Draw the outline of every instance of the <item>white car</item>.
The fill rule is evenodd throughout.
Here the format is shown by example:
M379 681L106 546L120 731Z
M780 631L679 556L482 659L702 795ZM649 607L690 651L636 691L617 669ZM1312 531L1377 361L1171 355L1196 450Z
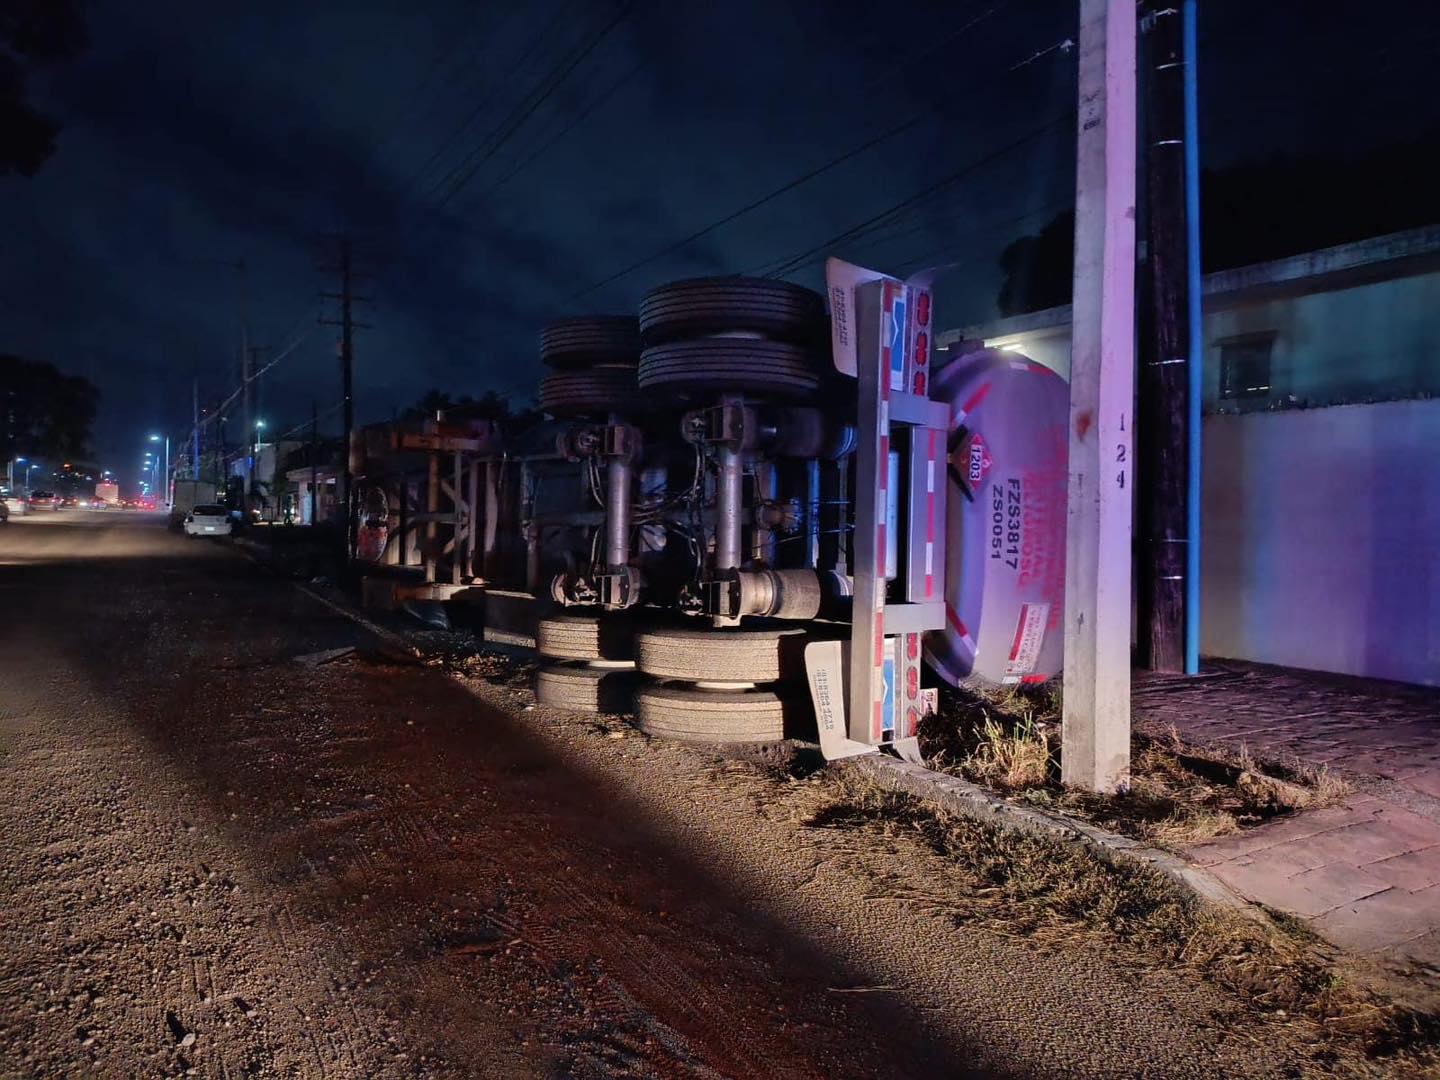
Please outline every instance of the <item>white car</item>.
M183 521L184 534L190 537L205 536L225 536L231 534L233 526L229 511L221 505L199 505L187 514Z

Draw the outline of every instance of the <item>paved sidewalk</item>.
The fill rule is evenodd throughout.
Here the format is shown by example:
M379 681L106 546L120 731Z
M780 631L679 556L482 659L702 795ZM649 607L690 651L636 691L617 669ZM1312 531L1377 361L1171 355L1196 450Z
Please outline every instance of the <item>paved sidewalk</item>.
M1191 680L1137 674L1133 699L1136 718L1173 725L1193 744L1245 745L1258 759L1328 765L1357 788L1344 805L1296 814L1187 851L1189 857L1253 900L1300 917L1328 940L1374 958L1420 966L1440 975L1440 690L1226 661Z

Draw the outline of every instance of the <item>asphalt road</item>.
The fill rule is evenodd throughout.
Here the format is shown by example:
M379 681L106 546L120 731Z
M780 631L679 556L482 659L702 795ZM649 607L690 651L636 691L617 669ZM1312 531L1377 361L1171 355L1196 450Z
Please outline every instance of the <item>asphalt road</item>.
M153 516L63 512L16 519L0 536L0 1076L455 1076L816 1077L1280 1075L1295 1066L1288 1049L1259 1039L1233 1001L1188 973L1154 969L1087 943L1059 947L956 921L924 867L857 837L822 836L798 823L799 786L714 754L650 743L623 727L527 708L522 671L498 662L466 681L386 653L364 629L219 541L181 539ZM318 666L295 658L348 646L358 655Z

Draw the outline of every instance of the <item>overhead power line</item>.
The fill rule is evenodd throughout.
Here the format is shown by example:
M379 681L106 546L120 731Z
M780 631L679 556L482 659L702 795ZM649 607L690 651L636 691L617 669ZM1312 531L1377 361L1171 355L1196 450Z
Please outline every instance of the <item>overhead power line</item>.
M1066 199L1047 203L1034 209L996 221L984 221L971 228L952 234L944 244L898 261L887 260L897 273L908 266L962 247L965 241L977 236L1004 228L1041 215L1058 211L1073 205L1073 200ZM871 235L859 243L858 249L864 251L882 245L886 245L918 233L939 231L933 219L926 219L915 225L895 233L884 235ZM814 264L823 262L829 251L816 256L794 269L792 273Z
M289 356L315 332L316 326L312 325L297 336L292 343L284 348L270 361L258 370L253 372L251 376L252 382L258 379L264 374L279 364Z
M427 67L422 79L387 112L383 120L377 120L368 134L376 152L381 151L406 126L402 123L430 89L437 76L444 70L463 44L478 34L480 19L473 19L469 31L456 34L450 39ZM484 43L480 42L471 52L468 60L443 80L440 85L447 83L460 71L470 66L483 51ZM517 8L512 7L507 9L501 20L501 27ZM383 127L384 135L379 135Z
M280 350L275 357L258 370L253 372L222 400L212 412L200 420L196 427L202 427L218 418L228 406L241 396L248 385L252 384L267 372L285 360L316 331L317 325L311 325L298 334L291 342ZM300 317L305 319L308 311Z
M407 178L403 187L408 190L438 161L488 107L495 101L502 89L507 88L515 76L559 25L574 0L564 0L542 29L503 74L468 112L462 121L436 148L419 168Z
M320 419L326 418L343 409L346 402L342 399L327 409L318 413L313 417L275 437L276 442L281 441L289 436L318 423Z
M670 254L681 249L838 166L915 127L926 118L927 113L922 111L896 126L837 156L699 230L641 259L568 297L568 301L576 300Z
M746 205L594 283L568 296L566 302L573 302L708 235L873 148L918 126L929 115L927 109L847 150ZM1003 0L969 20L930 49L951 42L1006 6L1011 0ZM871 83L873 87L898 72L897 67ZM996 74L1004 75L1019 69L1012 67Z
M478 170L485 165L545 102L553 95L569 76L609 35L628 15L638 0L628 0L601 30L594 34L582 48L573 52L532 91L528 105L523 100L490 138L494 140L488 150L481 144L439 184L432 188L432 193L449 182L452 175L457 177L447 193L439 199L438 206L443 207L467 186Z
M1008 6L1013 0L1002 0L973 16L949 33L932 42L918 53L907 53L901 61L866 84L864 89L867 94L874 90L902 72L914 71L921 67L923 61L964 35L980 23L986 20Z
M978 236L1001 229L1044 214L1054 213L1074 205L1072 200L1047 204L1029 211L999 221L987 222L974 229L967 230L950 238L945 244L908 257L895 265L895 273L900 274L923 265L933 258L956 251L965 246L966 242Z
M783 277L799 268L815 255L826 252L881 226L901 212L928 199L958 183L970 175L1035 140L1072 119L1075 114L1073 108L1066 111L1012 141L938 180L876 215L786 259L780 266L770 271L766 276Z
M568 124L522 161L490 185L480 197L483 200L526 168L551 148L557 142L574 130L621 89L634 79L645 66L647 62L643 61L634 66L618 80L607 88L588 105Z

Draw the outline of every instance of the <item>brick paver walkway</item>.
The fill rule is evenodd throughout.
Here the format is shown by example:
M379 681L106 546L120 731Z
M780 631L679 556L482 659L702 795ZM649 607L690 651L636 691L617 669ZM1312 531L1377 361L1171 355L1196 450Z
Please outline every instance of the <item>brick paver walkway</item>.
M1136 718L1175 725L1190 743L1244 745L1259 759L1325 764L1354 783L1357 792L1341 806L1296 814L1188 851L1188 855L1249 898L1306 919L1317 932L1338 944L1379 959L1405 962L1440 972L1440 690L1262 666L1226 662L1191 680L1137 674L1133 699Z

